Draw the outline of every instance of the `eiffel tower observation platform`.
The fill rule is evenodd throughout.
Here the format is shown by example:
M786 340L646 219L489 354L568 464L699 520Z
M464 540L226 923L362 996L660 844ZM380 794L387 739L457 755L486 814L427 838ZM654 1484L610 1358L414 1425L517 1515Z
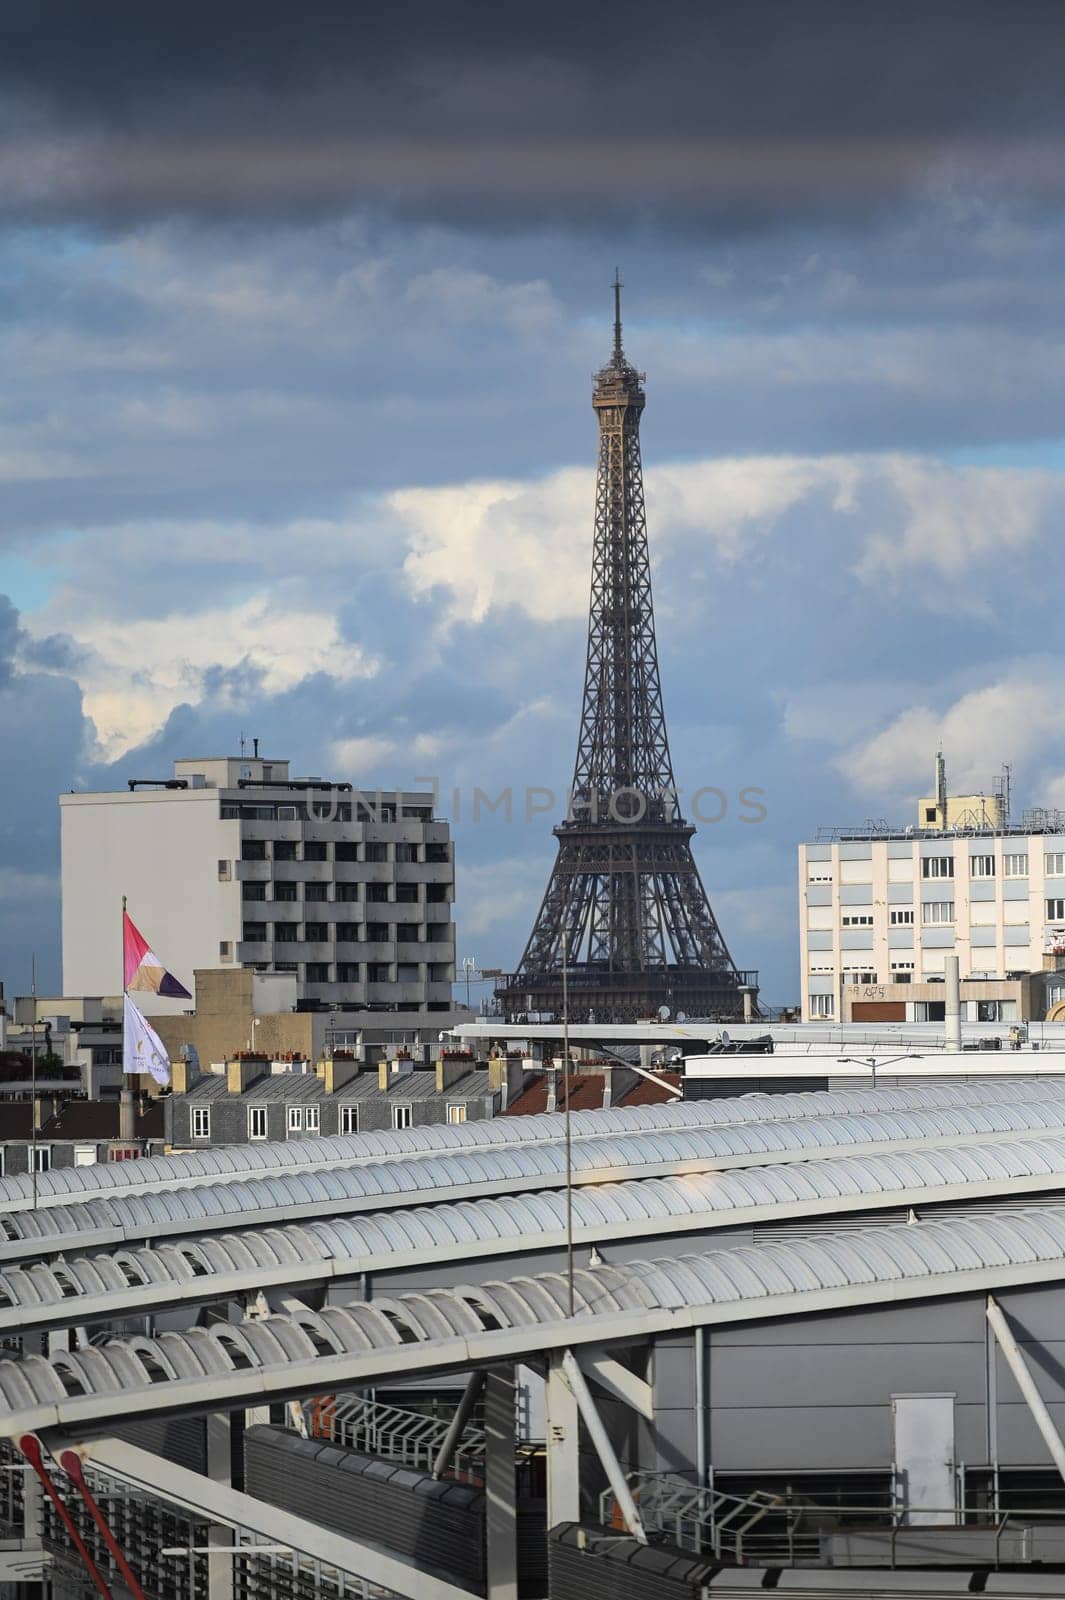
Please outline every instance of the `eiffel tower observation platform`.
M568 1015L573 1021L626 1022L666 1013L736 1021L756 1007L757 974L736 968L712 909L690 846L695 829L680 814L664 715L655 633L639 433L645 399L642 376L624 356L619 281L615 280L614 344L611 358L595 377L593 399L599 430L589 628L583 699L569 815L554 829L559 851L538 915L518 969L495 991L508 1022Z

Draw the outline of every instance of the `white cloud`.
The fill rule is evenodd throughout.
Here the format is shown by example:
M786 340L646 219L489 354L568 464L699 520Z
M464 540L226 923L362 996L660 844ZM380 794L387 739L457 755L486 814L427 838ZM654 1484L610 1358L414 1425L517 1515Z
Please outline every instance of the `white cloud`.
M1065 741L1065 705L1060 694L1060 663L1034 660L1017 662L1000 677L965 693L941 711L928 704L914 705L895 717L884 730L861 742L836 759L835 764L858 792L880 796L914 795L929 790L935 750L942 748L947 758L949 786L956 792L987 790L1004 761L1024 772L1026 791L1036 799L1035 786L1047 781L1060 762L1060 752Z
M954 467L940 462L895 456L884 463L882 471L901 509L901 517L889 528L868 535L863 553L853 569L864 580L873 584L884 577L895 580L920 569L954 580L981 559L1025 546L1037 536L1047 497L1056 480L1049 474L1007 469ZM957 595L952 585L936 609L947 609Z
M719 562L733 563L770 544L787 512L816 500L826 538L839 543L841 563L864 585L901 584L920 571L953 579L949 592L931 583L908 593L924 609L986 610L991 602L979 583L963 588L958 581L1001 555L1003 548L1018 550L1040 537L1051 496L1061 494L1060 482L1050 474L981 467L955 467L921 457L892 456L723 458L656 466L646 474L649 532L656 557L682 541L700 541ZM493 607L515 606L540 623L580 617L586 610L593 511L592 471L565 469L537 480L476 481L441 488L401 490L386 502L404 526L409 551L404 568L414 593L449 592L448 618L481 621Z
M151 736L177 704L202 701L212 669L230 669L247 666L260 674L266 694L281 694L320 671L341 682L374 676L378 663L357 645L341 640L335 618L324 613L292 608L259 594L236 606L147 618L115 619L112 613L81 614L69 618L69 631L84 652L72 671L83 692L86 713L96 726L101 756L111 759ZM33 617L28 617L28 630L36 633Z

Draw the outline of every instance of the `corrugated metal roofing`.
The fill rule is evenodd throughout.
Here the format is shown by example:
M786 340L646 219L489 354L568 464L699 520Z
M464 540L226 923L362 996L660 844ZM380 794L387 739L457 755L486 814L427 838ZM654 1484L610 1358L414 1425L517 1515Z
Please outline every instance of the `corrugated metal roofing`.
M166 1190L207 1182L225 1183L259 1173L296 1168L309 1169L402 1157L406 1161L436 1152L559 1140L562 1136L563 1118L555 1114L522 1118L494 1118L459 1124L216 1147L158 1158L52 1171L38 1175L37 1208L82 1202L107 1192ZM572 1113L572 1129L575 1139L603 1134L626 1138L650 1130L814 1118L869 1111L985 1105L1025 1100L1065 1098L1065 1081L1020 1079L871 1090L817 1091L795 1094L767 1094ZM32 1183L27 1176L0 1178L0 1214L33 1206Z
M113 1427L115 1396L130 1416L164 1413L189 1405L224 1409L253 1394L259 1399L320 1391L393 1373L487 1363L560 1346L619 1342L691 1325L808 1313L843 1305L959 1293L1065 1274L1065 1212L1035 1209L968 1219L883 1228L574 1271L575 1316L567 1317L567 1277L556 1273L376 1299L370 1303L273 1315L258 1321L119 1340L79 1351L0 1362L0 1393L7 1416L0 1416L6 1433L75 1427L79 1438Z
M221 1184L130 1193L78 1206L58 1206L0 1216L1 1260L40 1251L44 1241L66 1248L195 1231L238 1218L249 1228L291 1218L303 1206L310 1214L392 1208L420 1195L429 1201L451 1200L463 1191L470 1195L559 1186L566 1180L565 1146L557 1142L457 1150L416 1160L386 1161L283 1172ZM572 1144L572 1171L576 1184L601 1183L622 1177L731 1168L823 1159L837 1150L981 1141L988 1137L1065 1128L1065 1097L1052 1100L904 1110L784 1121L652 1130L623 1138L583 1137ZM646 1116L672 1109L646 1108Z
M33 1321L33 1312L92 1298L115 1319L174 1298L208 1300L221 1293L216 1280L226 1278L225 1293L254 1291L265 1283L296 1285L429 1259L443 1261L557 1246L567 1237L565 1191L555 1190L233 1233L187 1238L179 1244L162 1244L0 1271L0 1332ZM692 1229L770 1222L783 1215L850 1212L864 1204L933 1204L961 1193L1004 1192L1065 1184L1065 1136L868 1156L599 1185L574 1192L573 1233L581 1245L675 1228ZM69 1321L87 1314L80 1305L70 1307Z

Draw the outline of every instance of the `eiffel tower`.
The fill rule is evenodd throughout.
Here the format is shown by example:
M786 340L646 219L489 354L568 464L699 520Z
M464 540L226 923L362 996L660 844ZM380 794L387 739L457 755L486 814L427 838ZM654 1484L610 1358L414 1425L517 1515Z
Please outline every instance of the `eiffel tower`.
M744 1014L743 989L756 987L757 974L737 971L720 931L690 848L695 829L680 814L664 717L654 624L639 436L644 378L623 354L619 278L614 279L614 343L611 361L595 376L593 400L599 435L589 629L582 713L568 815L555 829L558 856L518 971L496 992L508 1021L562 1016L564 950L571 1021L627 1022L667 1012L732 1020Z

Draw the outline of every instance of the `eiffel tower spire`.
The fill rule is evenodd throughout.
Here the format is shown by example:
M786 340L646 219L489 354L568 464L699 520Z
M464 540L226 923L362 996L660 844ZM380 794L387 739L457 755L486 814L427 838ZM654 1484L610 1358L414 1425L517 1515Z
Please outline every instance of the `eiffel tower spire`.
M600 425L588 639L583 699L569 813L554 830L559 845L556 863L518 970L497 993L509 1021L534 1012L561 1016L563 949L567 951L571 1019L626 1022L667 1010L733 1019L743 1015L742 989L755 976L738 972L725 945L690 849L694 829L680 815L664 716L655 634L639 436L644 377L626 359L622 345L621 280L615 275L612 359L595 376L592 403Z

